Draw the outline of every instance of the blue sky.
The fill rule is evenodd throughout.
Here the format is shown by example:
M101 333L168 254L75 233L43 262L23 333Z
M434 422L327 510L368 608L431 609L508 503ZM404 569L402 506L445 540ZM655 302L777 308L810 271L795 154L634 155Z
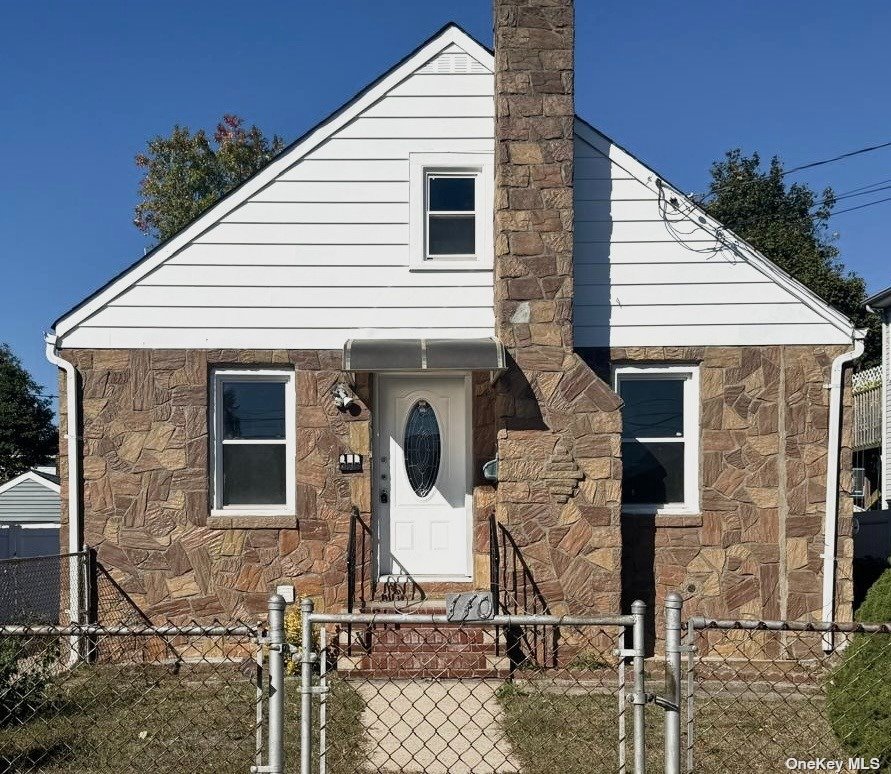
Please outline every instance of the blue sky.
M4 290L0 304L0 341L7 341L50 394L56 393L56 371L43 358L42 334L56 317L141 255L150 242L131 224L139 175L132 158L150 136L168 132L174 123L212 128L223 112L233 112L290 142L451 19L489 46L491 42L491 0L454 0L436 3L393 0L247 4L228 0L142 3L96 0L86 3L0 0L0 118L5 129L0 151L0 259ZM577 0L577 112L686 191L702 191L710 164L732 146L783 157L789 167L891 139L887 32L891 27L891 4L873 0L844 4L822 0L752 0L748 2ZM891 284L891 262L886 244L891 202L833 218L845 263L865 277L872 292ZM891 177L890 148L795 176L819 188L829 184L841 192ZM856 204L888 196L887 192L846 202Z

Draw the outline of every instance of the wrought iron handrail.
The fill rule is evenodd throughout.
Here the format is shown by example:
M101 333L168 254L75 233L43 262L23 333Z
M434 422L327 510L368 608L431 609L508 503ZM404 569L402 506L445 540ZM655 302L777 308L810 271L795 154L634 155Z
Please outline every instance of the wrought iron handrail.
M354 505L351 509L347 551L347 609L350 613L355 612L358 601L360 607L364 607L366 601L365 594L368 577L368 569L370 565L369 549L371 545L371 528L363 521L359 508Z
M507 528L491 515L489 520L490 542L490 583L496 615L550 615L550 608L519 548ZM557 662L558 628L534 627L506 628L506 652L514 666L529 662L541 665Z
M358 514L358 509L353 507L351 511L348 537L347 554L347 609L350 613L354 612L355 596L355 555L356 533L356 521Z
M501 600L500 574L501 566L501 556L498 535L498 527L494 513L489 516L489 540L490 562L490 587L495 615L499 615L502 609Z

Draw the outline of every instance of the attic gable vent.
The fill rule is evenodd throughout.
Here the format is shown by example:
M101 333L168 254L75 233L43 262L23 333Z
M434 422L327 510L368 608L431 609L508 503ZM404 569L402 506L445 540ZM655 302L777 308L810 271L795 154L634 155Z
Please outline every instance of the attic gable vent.
M454 46L452 46L430 61L416 72L423 74L482 74L490 72L485 66L465 52Z

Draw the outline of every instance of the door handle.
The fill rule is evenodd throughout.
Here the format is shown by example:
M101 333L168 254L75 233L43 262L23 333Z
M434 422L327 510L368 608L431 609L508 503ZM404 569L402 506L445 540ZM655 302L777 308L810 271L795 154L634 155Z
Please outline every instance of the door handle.
M379 497L380 503L384 504L388 504L388 494L387 490L380 490Z

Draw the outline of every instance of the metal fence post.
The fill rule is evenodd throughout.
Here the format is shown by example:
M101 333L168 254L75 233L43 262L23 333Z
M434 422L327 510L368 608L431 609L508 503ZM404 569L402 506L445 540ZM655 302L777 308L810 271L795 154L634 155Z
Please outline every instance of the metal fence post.
M284 622L285 600L281 595L274 594L268 600L269 657L268 673L269 677L268 730L268 757L266 770L271 774L282 774L284 770L284 746L283 742L284 724L284 703L285 643Z
M681 689L681 635L682 599L679 594L673 592L667 595L665 602L665 705L664 728L665 758L665 774L680 774L680 711Z
M312 736L312 719L311 715L312 703L312 625L309 619L314 607L312 599L303 598L301 602L301 693L300 730L300 774L311 774L311 768L312 752L311 748Z
M633 652L634 690L633 744L634 774L645 774L646 748L645 716L647 699L645 689L645 620L646 604L642 601L638 600L632 603L632 614L634 618L632 634Z

